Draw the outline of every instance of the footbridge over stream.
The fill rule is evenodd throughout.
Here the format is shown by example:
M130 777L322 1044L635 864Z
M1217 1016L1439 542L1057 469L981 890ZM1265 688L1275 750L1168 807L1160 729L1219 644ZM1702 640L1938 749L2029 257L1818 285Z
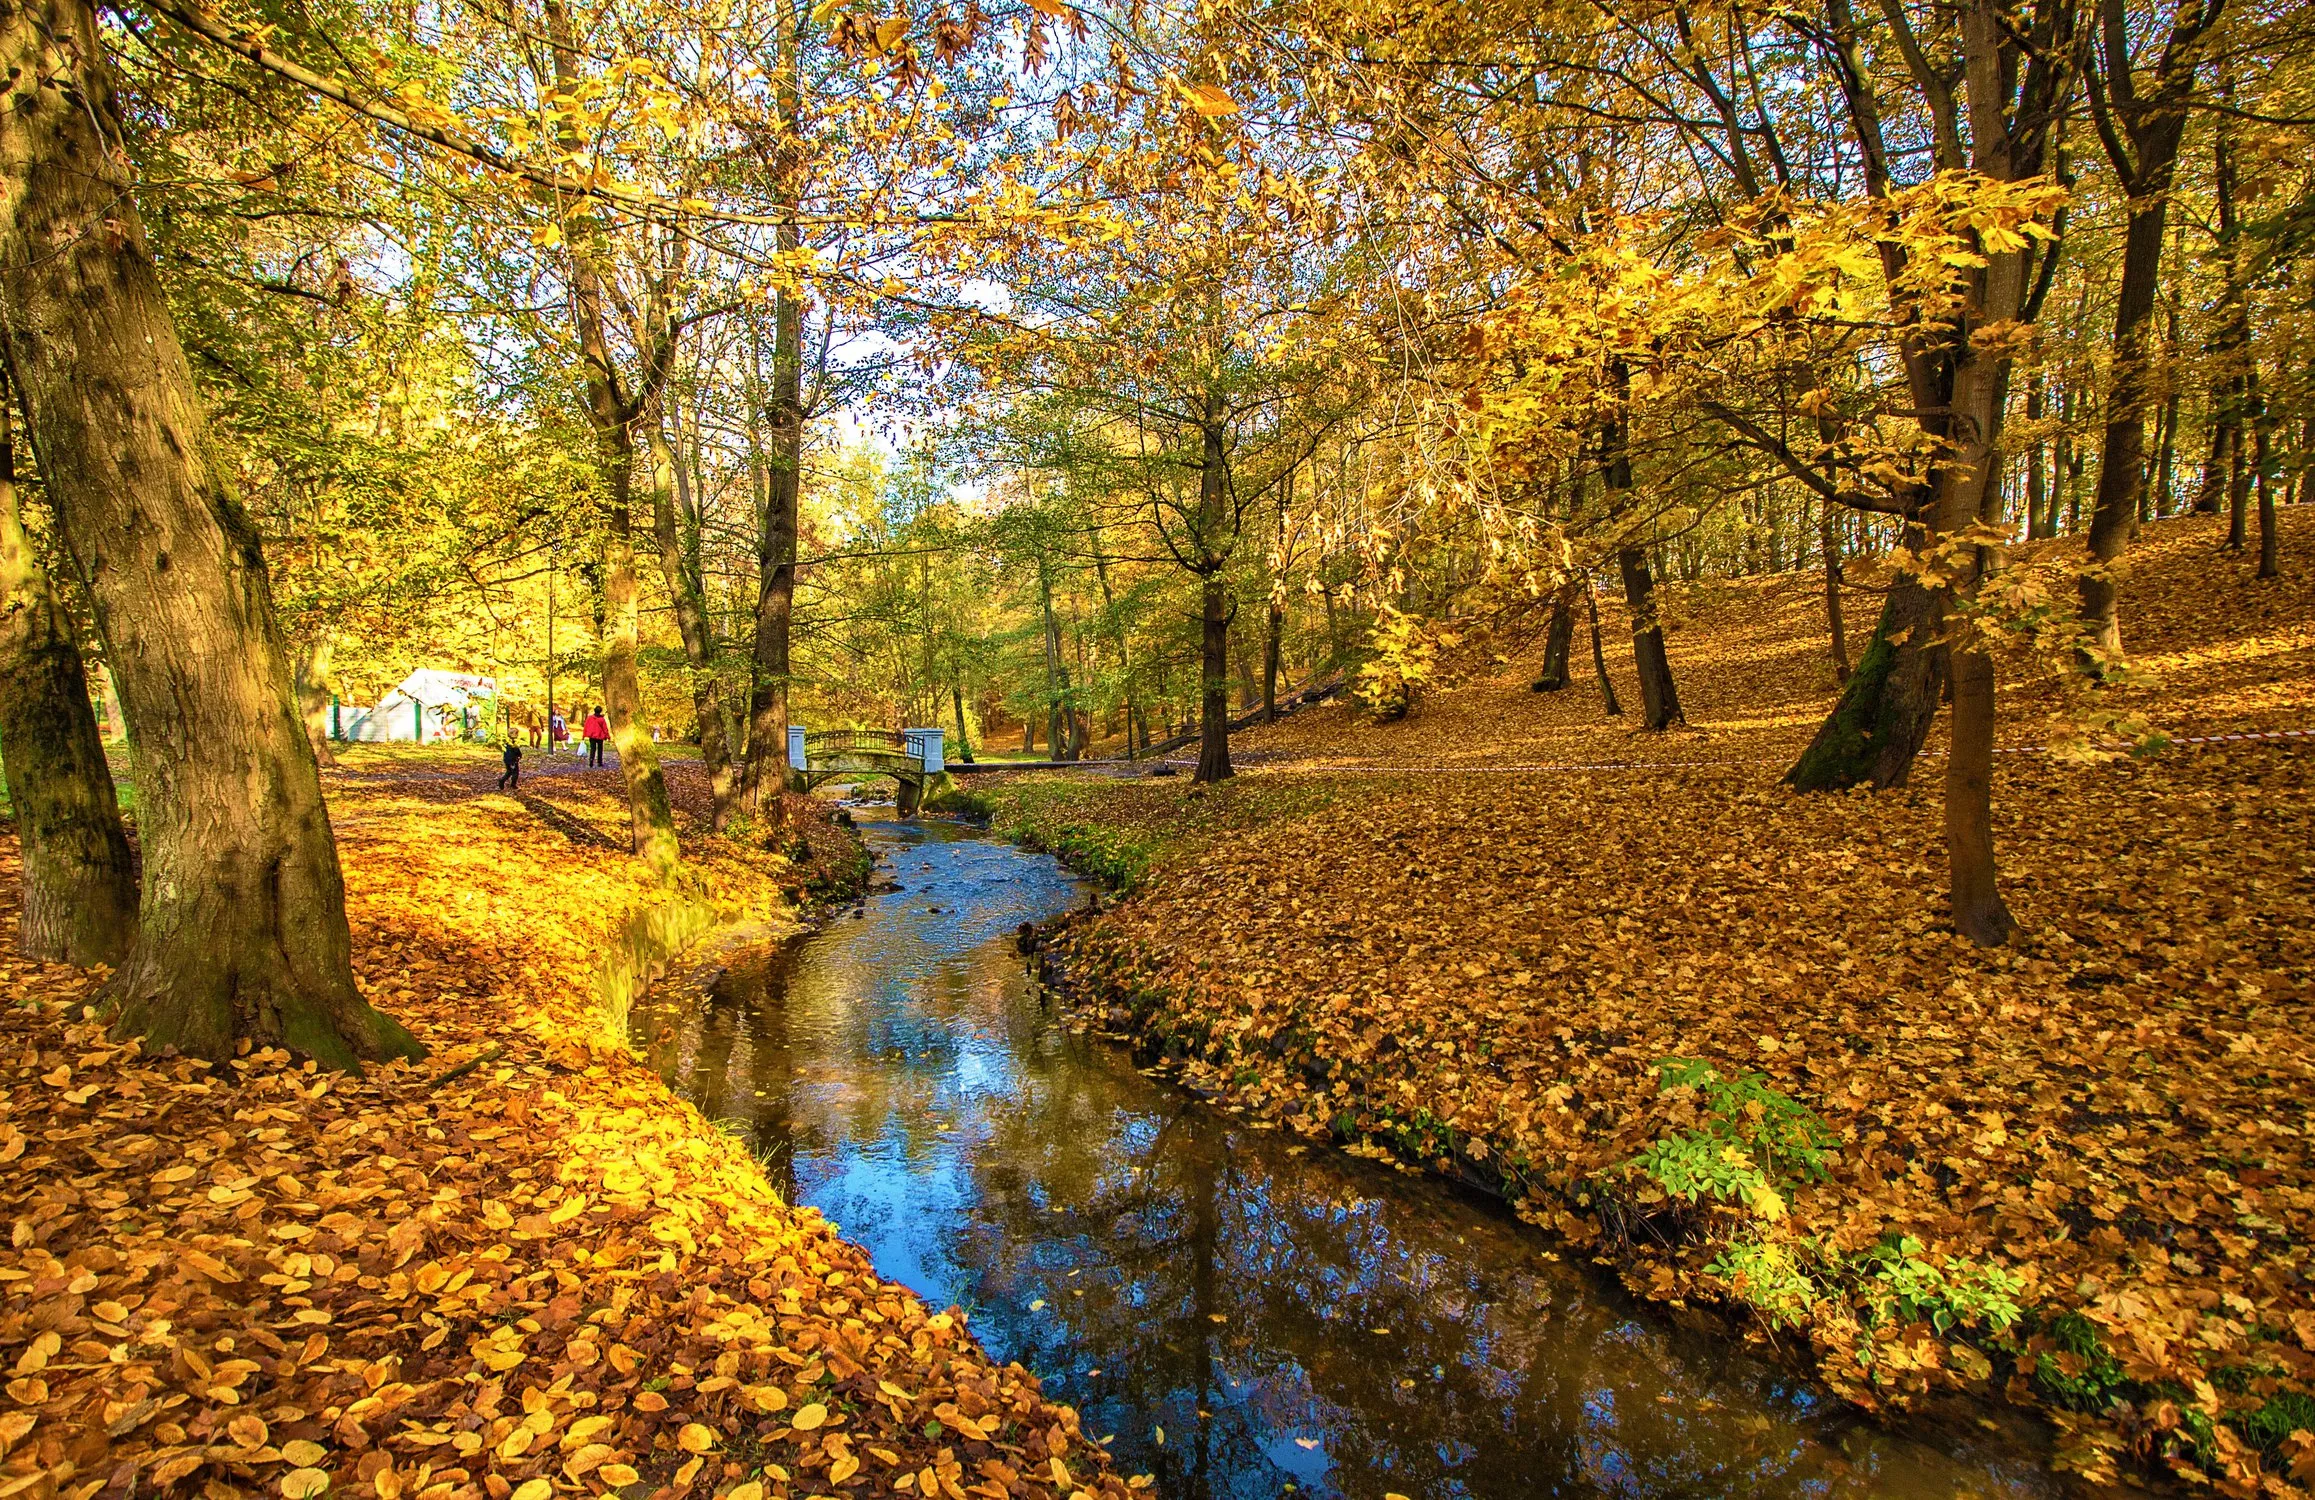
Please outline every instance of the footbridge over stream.
M925 784L946 770L941 728L889 730L847 729L811 731L803 726L789 726L789 763L807 791L839 776L890 775L898 784L898 811L902 817L913 817L921 803Z

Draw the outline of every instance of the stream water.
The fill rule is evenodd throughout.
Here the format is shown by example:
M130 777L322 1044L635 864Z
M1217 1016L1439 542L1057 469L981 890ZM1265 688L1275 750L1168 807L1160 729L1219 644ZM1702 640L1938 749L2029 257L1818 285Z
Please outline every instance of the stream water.
M1726 1340L1682 1330L1635 1305L1596 1273L1555 1259L1543 1237L1455 1189L1258 1130L1137 1072L1121 1048L1068 1034L1043 1010L1012 941L1018 923L1053 916L1083 898L1078 882L1056 864L954 824L871 822L862 831L896 885L795 943L748 952L701 983L669 986L637 1006L636 1028L670 1082L751 1144L788 1200L814 1206L933 1306L959 1305L992 1355L1026 1364L1132 1472L1154 1472L1161 1494L1191 1500L1255 1497L1811 1496L1935 1497L2055 1495L2036 1442L2016 1429L1891 1433L1847 1417L1837 1403Z

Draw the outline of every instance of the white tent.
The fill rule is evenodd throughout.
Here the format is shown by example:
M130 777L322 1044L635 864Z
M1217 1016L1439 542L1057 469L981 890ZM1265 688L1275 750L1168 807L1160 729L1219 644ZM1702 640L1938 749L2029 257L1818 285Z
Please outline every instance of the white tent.
M413 672L371 708L352 710L340 718L340 737L347 740L433 743L463 738L480 728L475 705L496 696L495 678L423 667Z

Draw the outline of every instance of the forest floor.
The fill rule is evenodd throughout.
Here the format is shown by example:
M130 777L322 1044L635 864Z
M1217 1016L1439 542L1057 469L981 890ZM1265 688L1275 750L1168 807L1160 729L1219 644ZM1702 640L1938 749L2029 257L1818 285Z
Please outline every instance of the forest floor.
M414 1500L543 1500L551 1494L762 1497L845 1491L918 1497L1124 1495L1128 1486L1023 1369L993 1365L960 1322L885 1280L811 1210L784 1206L742 1146L677 1098L609 1032L599 994L610 958L639 966L671 898L635 873L615 774L527 777L519 799L494 792L495 754L364 754L326 778L340 838L362 988L430 1047L427 1060L332 1076L261 1050L219 1067L113 1045L87 1009L91 975L13 958L18 879L14 838L0 839L0 1220L12 1226L0 1255L0 1495L256 1494ZM690 899L720 916L794 925L804 870L702 835L692 827ZM857 844L821 819L810 824L811 867L857 868ZM704 799L696 768L673 766L679 805Z
M1055 955L1091 1024L1174 1054L1187 1080L1254 1118L1497 1185L1529 1217L1593 1252L1644 1297L1721 1310L1867 1408L1957 1389L2041 1405L2061 1427L2061 1463L2097 1480L2142 1464L2214 1480L2222 1494L2300 1494L2315 1475L2315 1027L2315 739L2221 740L2092 765L2021 752L1999 757L1994 803L2006 891L2024 931L2013 948L1977 950L1946 924L1937 760L1906 790L1797 797L1777 781L1835 698L1818 578L1789 576L1675 589L1668 638L1690 729L1653 736L1604 717L1590 671L1553 696L1530 692L1540 644L1476 643L1477 670L1390 725L1333 704L1235 739L1242 774L1219 787L1034 774L986 788L1002 826L1106 876L1129 894L1055 936ZM2289 511L2283 580L2258 584L2205 520L2160 523L2131 551L2123 624L2148 681L2120 696L2177 739L2315 728L2315 514ZM2005 683L2004 744L2041 742L2058 702L2048 682ZM1625 703L1637 703L1627 636L1609 654ZM1852 640L1870 631L1873 597L1856 592Z

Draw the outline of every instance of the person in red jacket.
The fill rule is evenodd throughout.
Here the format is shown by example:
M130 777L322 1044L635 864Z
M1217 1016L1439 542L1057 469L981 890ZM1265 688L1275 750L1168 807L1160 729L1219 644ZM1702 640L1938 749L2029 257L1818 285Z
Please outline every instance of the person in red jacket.
M588 764L590 768L601 768L604 764L604 746L610 735L610 728L598 704L585 718L582 725L582 733L588 745Z

